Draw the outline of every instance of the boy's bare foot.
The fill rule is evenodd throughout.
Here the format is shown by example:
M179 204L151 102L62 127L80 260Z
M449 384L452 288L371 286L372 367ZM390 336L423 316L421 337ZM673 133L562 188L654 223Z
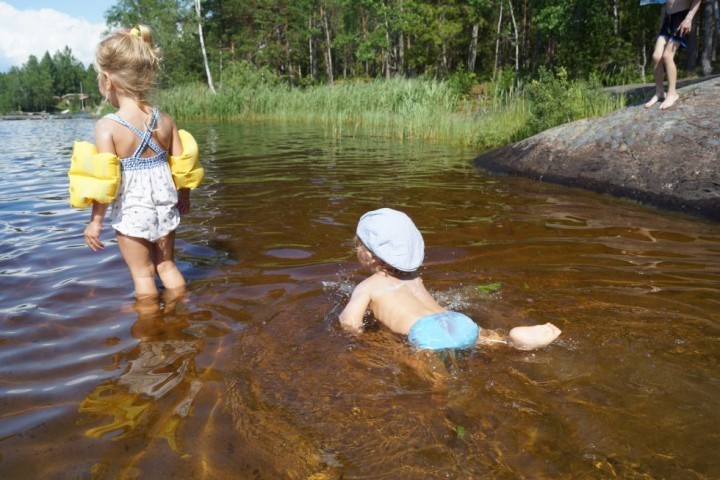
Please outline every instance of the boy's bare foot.
M645 108L648 108L656 104L657 102L666 100L664 99L666 98L662 96L658 96L656 93L645 105L644 104Z
M551 323L547 323L543 325L539 325L523 327L516 327L511 330L509 334L509 344L514 347L521 350L532 350L544 347L551 343L561 334L561 330Z
M668 95L661 105L660 104L660 109L663 110L667 109L673 106L679 98L680 97L677 94L673 95Z

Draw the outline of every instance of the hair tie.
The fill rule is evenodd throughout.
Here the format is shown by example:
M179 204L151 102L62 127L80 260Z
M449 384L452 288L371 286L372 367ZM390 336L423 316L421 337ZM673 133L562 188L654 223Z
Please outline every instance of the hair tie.
M134 35L138 37L141 37L141 33L139 28L137 27L139 26L136 26L131 29L127 30L131 35Z

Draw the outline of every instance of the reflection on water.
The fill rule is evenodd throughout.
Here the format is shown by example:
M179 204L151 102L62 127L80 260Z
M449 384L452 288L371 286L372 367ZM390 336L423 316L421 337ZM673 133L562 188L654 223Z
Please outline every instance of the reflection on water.
M120 438L133 434L139 430L153 432L153 436L166 439L174 450L178 450L177 434L180 422L188 416L193 401L203 384L194 367L194 358L200 349L200 338L193 334L191 320L187 315L176 315L175 304L181 299L175 298L136 300L134 307L138 314L138 320L130 329L132 336L141 342L128 355L127 368L117 379L100 385L80 404L80 411L102 416L114 417L110 423L87 430L85 435L95 438L115 434ZM162 415L153 414L162 411Z
M337 138L315 128L236 125L189 125L202 147L208 181L193 196L193 210L178 230L178 263L190 285L186 297L139 304L132 299L132 282L107 226L103 236L107 249L94 255L83 245L82 232L89 213L68 208L66 171L73 139L90 139L92 121L0 122L0 326L0 478L719 478L718 450L720 226L599 195L513 178L488 176L470 166L474 152L371 138ZM564 331L560 341L539 352L521 352L498 347L439 357L414 352L402 339L374 325L357 338L341 331L335 318L361 277L352 252L353 229L361 213L382 206L403 209L418 223L427 243L424 282L445 306L468 314L484 327L505 331L514 325L553 322ZM442 375L442 388L429 378Z

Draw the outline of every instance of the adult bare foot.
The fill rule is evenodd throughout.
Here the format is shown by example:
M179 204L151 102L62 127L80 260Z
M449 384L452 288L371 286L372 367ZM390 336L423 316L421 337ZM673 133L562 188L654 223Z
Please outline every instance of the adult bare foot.
M660 104L660 109L663 110L668 109L674 105L680 97L676 94L673 95L668 95L661 105Z
M539 325L523 327L515 327L509 333L509 343L514 347L521 350L532 350L545 347L554 341L561 334L561 330L551 323L547 323L543 325Z
M644 104L645 108L648 108L656 104L657 102L666 100L664 99L666 98L662 96L658 96L656 93L645 105Z

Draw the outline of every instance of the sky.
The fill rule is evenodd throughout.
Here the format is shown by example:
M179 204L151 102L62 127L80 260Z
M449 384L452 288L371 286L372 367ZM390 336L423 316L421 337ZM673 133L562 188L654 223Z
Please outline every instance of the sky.
M39 60L47 50L51 55L69 45L74 57L86 66L93 62L95 48L106 29L104 14L111 6L115 4L115 0L0 0L0 72L5 72L14 66L20 67L27 62L29 55L35 55Z

